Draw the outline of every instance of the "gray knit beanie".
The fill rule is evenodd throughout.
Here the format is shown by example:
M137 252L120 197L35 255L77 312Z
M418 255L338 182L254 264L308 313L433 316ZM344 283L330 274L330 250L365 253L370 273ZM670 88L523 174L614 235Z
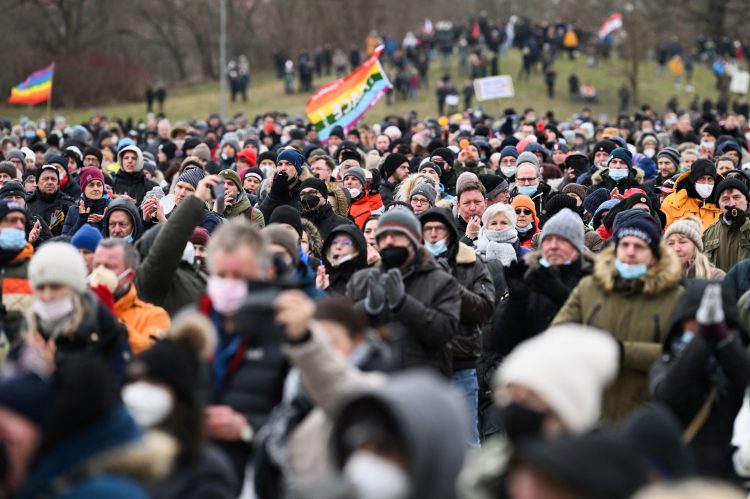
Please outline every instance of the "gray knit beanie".
M540 238L539 243L540 247L544 238L551 235L555 235L565 239L573 245L579 253L583 253L584 249L584 228L582 220L578 215L568 208L564 208L545 223Z

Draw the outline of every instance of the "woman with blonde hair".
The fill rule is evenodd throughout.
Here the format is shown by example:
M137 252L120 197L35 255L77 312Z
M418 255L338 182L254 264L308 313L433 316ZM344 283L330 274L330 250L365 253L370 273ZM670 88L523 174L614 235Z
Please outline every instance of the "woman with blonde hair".
M703 243L701 235L703 223L697 216L689 215L678 220L670 225L664 234L664 240L678 256L683 265L683 279L724 279L725 272L715 267L703 252Z

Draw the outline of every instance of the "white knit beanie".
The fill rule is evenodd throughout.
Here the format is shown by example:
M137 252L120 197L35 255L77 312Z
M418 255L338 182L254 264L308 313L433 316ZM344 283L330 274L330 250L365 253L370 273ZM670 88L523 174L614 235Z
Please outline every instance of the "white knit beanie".
M57 242L50 242L42 245L34 254L29 264L28 277L32 287L44 284L61 284L69 287L79 294L84 294L88 288L87 279L87 268L83 258L75 247L67 243Z
M495 382L497 387L513 383L530 389L554 409L571 433L582 433L593 427L600 417L603 390L617 377L619 361L619 351L616 340L608 333L588 326L568 324L554 327L518 345L499 367Z

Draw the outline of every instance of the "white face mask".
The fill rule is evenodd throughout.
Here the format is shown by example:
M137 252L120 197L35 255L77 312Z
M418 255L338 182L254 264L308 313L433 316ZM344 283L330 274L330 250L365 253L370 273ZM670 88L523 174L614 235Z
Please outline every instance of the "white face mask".
M409 496L411 486L409 478L405 471L394 462L367 451L355 451L344 466L343 475L356 487L358 499L403 499Z
M362 192L360 189L356 188L348 188L350 195L352 199L356 199L361 193Z
M173 409L174 401L169 392L163 388L147 382L139 381L125 386L122 390L122 396L123 402L128 411L139 426L144 429L153 427L166 419Z
M709 197L714 189L714 185L710 184L695 184L696 191L701 198L705 199Z
M643 154L648 157L652 159L656 152L654 148L648 148L643 150Z
M711 141L701 141L700 145L701 149L703 149L709 151L713 151L715 147L715 142Z
M503 174L507 177L512 177L516 174L517 168L518 167L512 166L510 167L501 167L500 169Z
M45 323L53 323L61 320L73 312L74 308L74 303L71 296L66 296L53 301L45 302L38 299L35 299L32 304L32 308L41 321Z

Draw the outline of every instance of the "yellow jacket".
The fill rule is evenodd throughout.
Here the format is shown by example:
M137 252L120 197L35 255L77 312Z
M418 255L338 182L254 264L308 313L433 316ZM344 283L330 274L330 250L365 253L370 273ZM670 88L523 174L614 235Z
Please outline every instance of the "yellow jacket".
M131 285L130 290L115 303L115 312L120 321L127 327L129 343L134 354L138 355L152 345L155 340L164 336L171 323L168 313L162 308L143 301L138 298L135 286Z
M674 187L675 191L664 199L661 208L667 219L665 229L675 221L687 215L691 214L700 218L703 222L703 230L705 230L719 219L721 212L720 208L715 204L711 202L705 202L700 199L689 197L687 189L688 176L690 172L685 172L677 178ZM717 178L717 184L721 179Z

